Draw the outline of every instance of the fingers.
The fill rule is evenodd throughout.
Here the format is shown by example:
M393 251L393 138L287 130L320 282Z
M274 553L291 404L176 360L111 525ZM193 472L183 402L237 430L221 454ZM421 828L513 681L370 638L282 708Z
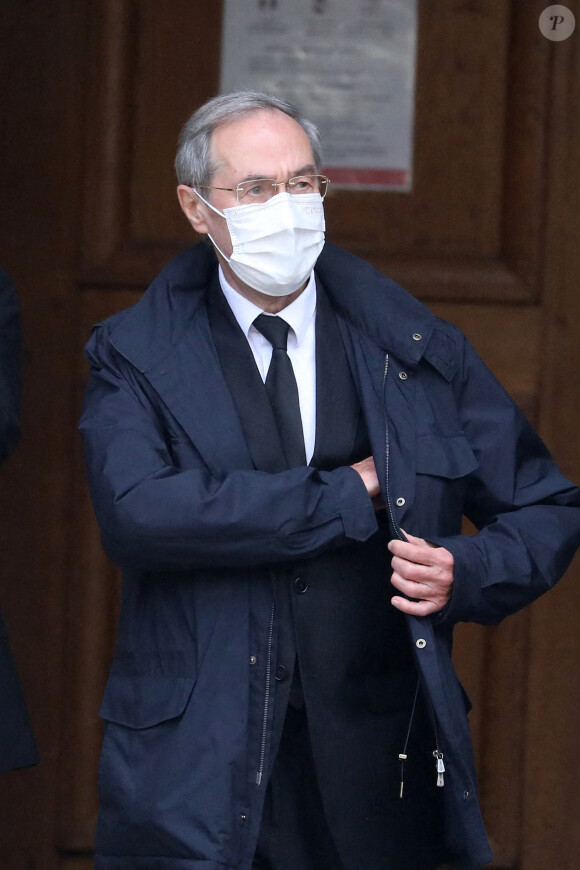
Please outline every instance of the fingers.
M415 537L409 533L405 530L401 528L401 530L405 536L408 541L416 544L423 547L434 547L435 545L429 542L422 538Z
M371 456L351 466L361 477L369 495L373 498L380 495L380 488L373 457Z
M426 600L413 602L405 598L394 596L391 600L392 605L401 612L418 617L425 617L438 612L442 608L438 607L436 603Z
M392 599L392 605L403 612L418 616L424 616L440 611L450 600L453 582L453 570L454 562L452 554L447 550L404 532L407 541L393 540L387 546L393 555L391 562L393 570L391 582L395 589L405 597L395 595Z
M443 548L437 547L421 538L415 537L404 531L407 540L403 541L396 539L392 539L389 543L388 548L392 554L410 561L425 565L445 563L446 557L442 554L447 554L451 560L451 567L453 563L453 558L449 552Z
M394 570L391 579L391 583L398 591L407 596L414 599L426 599L438 601L442 599L448 600L452 584L452 577L444 576L439 576L435 578L427 577L422 581L417 581L403 576Z
M427 563L427 564L393 555L391 561L391 565L394 571L406 580L414 582L418 584L428 584L434 582L440 577L444 583L445 578L449 572L448 567L441 565L435 561Z

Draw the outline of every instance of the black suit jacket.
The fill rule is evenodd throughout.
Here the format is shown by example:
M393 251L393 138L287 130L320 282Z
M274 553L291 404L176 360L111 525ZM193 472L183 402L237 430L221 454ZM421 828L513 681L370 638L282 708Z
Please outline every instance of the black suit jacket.
M0 460L7 458L14 449L19 439L21 360L21 336L17 298L8 275L0 269ZM20 684L9 646L6 628L0 612L0 771L33 765L37 760L36 749Z

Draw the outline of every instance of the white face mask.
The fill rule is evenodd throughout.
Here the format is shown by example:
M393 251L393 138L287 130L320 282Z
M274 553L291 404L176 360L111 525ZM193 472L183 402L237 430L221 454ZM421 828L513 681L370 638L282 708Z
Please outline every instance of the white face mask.
M325 221L322 197L318 193L295 195L283 192L274 196L264 203L233 206L220 212L198 194L204 203L226 220L233 248L230 259L219 248L211 236L212 243L228 263L238 278L253 289L270 296L280 297L292 294L306 283L324 244Z

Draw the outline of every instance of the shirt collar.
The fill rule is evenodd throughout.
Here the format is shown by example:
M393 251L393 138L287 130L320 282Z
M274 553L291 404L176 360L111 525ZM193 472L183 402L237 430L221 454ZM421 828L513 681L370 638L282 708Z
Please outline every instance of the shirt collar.
M296 336L298 347L302 342L308 328L314 316L316 308L316 287L314 273L312 271L308 284L300 295L277 315L288 323ZM220 265L219 270L219 277L221 288L232 311L247 339L253 322L258 315L265 312L258 306L243 296L229 284Z

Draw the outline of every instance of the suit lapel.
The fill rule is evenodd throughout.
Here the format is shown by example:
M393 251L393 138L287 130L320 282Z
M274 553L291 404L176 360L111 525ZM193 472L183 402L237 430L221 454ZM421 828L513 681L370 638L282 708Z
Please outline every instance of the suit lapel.
M272 473L278 472L286 469L283 450L278 430L269 399L249 345L226 300L216 277L214 284L210 291L208 308L211 330L215 343L222 373L231 394L249 451L255 468Z
M311 464L317 468L332 469L345 462L352 455L360 414L360 407L335 314L320 283L317 283L316 340L316 435L314 452Z

